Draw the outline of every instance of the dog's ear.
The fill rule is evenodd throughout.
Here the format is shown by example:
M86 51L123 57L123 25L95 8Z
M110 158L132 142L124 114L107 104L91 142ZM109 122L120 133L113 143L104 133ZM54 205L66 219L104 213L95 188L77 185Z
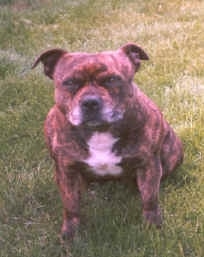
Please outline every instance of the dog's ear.
M129 43L120 48L129 58L132 63L133 63L135 67L135 71L137 71L139 69L140 65L140 61L143 60L149 60L149 58L148 56L142 48L133 43Z
M55 49L51 49L44 52L38 56L32 67L32 69L36 67L39 63L40 62L42 62L44 66L44 72L49 78L53 79L53 75L55 67L57 63L62 56L67 53L65 50L56 48Z

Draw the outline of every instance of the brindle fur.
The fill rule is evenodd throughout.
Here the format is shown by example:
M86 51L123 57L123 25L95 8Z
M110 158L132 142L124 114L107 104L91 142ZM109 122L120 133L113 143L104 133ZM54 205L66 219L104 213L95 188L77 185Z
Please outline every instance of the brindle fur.
M134 44L128 44L114 52L104 52L95 54L81 53L67 53L66 51L59 49L48 50L40 55L35 62L34 67L41 61L44 65L45 74L55 81L55 105L50 111L45 122L45 138L52 157L55 161L56 173L56 181L59 187L64 209L62 229L62 236L68 238L73 237L75 231L79 223L79 202L83 186L89 182L95 180L102 180L127 178L136 180L141 196L144 219L149 223L160 227L162 222L161 213L159 206L159 189L161 179L168 175L182 162L183 156L182 144L180 140L166 121L158 108L133 82L134 73L137 71L140 65L140 60L146 60L149 58L142 49ZM119 165L123 168L123 173L115 176L106 175L104 176L99 176L91 171L87 164L83 161L89 157L88 141L95 131L108 132L119 140L114 145L112 151L117 155L122 157L122 161ZM107 103L112 107L119 110L123 115L122 119L119 119L114 122L106 123L99 127L93 128L83 124L73 125L69 120L70 111L74 106L78 105L83 97L91 92L94 95L100 95L104 104ZM108 74L118 73L123 78L116 87L105 88L101 85L100 74ZM68 90L62 86L65 80L71 76L84 81L82 86Z

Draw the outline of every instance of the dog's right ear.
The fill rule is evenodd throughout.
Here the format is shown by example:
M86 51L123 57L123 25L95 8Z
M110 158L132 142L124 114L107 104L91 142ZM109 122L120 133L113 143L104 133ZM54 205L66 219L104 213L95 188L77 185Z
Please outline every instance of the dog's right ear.
M32 67L32 69L36 67L39 63L40 62L42 62L44 66L44 72L49 78L53 79L53 75L55 67L57 63L62 56L68 52L62 49L54 48L56 49L51 49L44 52L38 56Z

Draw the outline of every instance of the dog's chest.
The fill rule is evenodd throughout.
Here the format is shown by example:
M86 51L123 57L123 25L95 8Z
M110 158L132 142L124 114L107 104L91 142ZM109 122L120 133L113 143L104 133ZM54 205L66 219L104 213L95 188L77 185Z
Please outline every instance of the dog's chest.
M111 175L116 176L121 174L122 172L122 168L118 165L121 161L122 158L120 156L116 156L114 152L112 152L112 148L114 144L118 139L113 137L110 133L105 133L95 132L89 140L87 144L88 144L89 148L89 157L83 161L89 165L92 170L95 174L100 176Z

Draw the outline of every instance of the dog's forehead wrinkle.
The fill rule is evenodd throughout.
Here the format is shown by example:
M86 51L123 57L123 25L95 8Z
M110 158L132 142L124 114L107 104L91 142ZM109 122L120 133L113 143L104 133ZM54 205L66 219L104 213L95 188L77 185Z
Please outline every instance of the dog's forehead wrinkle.
M64 56L62 61L59 64L58 70L56 75L59 79L63 80L67 77L94 77L98 75L103 73L116 74L122 70L124 64L120 62L120 60L115 52L111 52L106 51L108 52L102 52L93 54L85 53L74 53L68 54Z

